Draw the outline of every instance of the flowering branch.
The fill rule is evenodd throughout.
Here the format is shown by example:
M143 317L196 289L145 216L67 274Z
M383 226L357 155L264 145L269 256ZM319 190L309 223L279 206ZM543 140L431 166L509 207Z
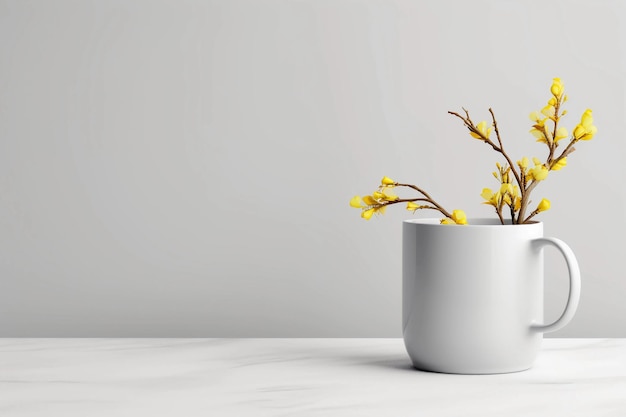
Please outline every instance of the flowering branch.
M541 111L541 115L537 112L531 113L531 119L535 122L530 132L536 137L538 142L546 143L548 150L548 155L544 163L537 158L533 158L534 167L530 168L526 157L514 164L509 156L504 150L503 144L493 110L489 107L492 123L488 128L486 120L474 125L467 110L463 108L466 116L464 117L457 113L449 111L449 113L461 119L470 132L471 136L488 144L497 152L503 156L508 165L503 169L497 164L501 174L493 174L500 180L501 190L494 194L490 189L484 189L482 194L489 204L493 205L502 223L504 223L501 213L503 202L510 207L512 223L519 224L528 222L533 216L546 209L549 205L544 204L542 210L535 209L527 218L525 214L530 203L531 192L538 186L539 182L547 178L549 171L561 170L567 163L567 156L575 150L574 144L581 140L590 140L595 134L597 130L593 123L592 112L588 108L581 118L581 122L576 126L569 143L558 157L554 157L560 141L568 136L567 130L559 125L559 121L567 112L561 109L562 104L567 100L567 96L563 94L563 84L559 78L555 78L550 90L552 95L548 103ZM511 191L509 178L503 174L505 170L514 176L519 188ZM490 139L492 127L496 131L497 144ZM553 123L552 128L547 125L548 120ZM543 198L542 202L549 201Z
M567 100L561 80L555 77L550 88L551 96L546 106L539 112L534 112L529 116L534 123L530 132L538 142L546 144L549 152L544 162L535 157L532 158L532 167L528 157L523 157L515 163L504 149L503 141L494 112L490 107L491 125L484 121L474 124L468 111L463 107L464 115L449 110L448 113L460 119L472 137L487 144L504 158L505 164L496 163L497 171L492 173L499 183L499 189L495 192L488 188L484 188L481 194L487 204L493 206L501 224L505 223L503 215L504 208L508 206L512 224L528 223L534 216L550 208L550 201L543 198L535 209L527 216L528 207L531 202L530 196L539 183L547 178L550 171L558 171L567 165L567 158L575 149L574 145L580 141L592 139L597 131L590 108L586 110L570 136L564 127L559 126L560 119L567 114L566 110L561 110L562 106ZM363 197L355 196L350 202L351 206L362 210L361 216L369 220L373 214L383 214L387 206L400 203L407 203L406 209L414 212L419 209L429 209L439 211L444 217L440 223L449 224L467 224L466 216L462 210L447 211L422 189L414 185L395 182L384 176L378 189L371 195ZM406 187L418 192L422 196L414 198L400 198L390 193L390 189L395 187ZM557 151L561 140L570 137L569 142L560 154ZM491 130L495 131L496 141L491 139Z
M363 210L360 216L368 220L375 214L383 214L387 206L400 203L407 203L406 209L414 212L419 209L430 209L438 211L445 216L440 222L450 224L467 224L465 213L461 210L454 210L451 214L439 204L426 192L422 189L412 184L405 184L396 182L384 176L378 189L371 195L367 195L362 198L358 195L353 197L350 202L350 206ZM410 188L420 193L423 197L402 199L388 191L396 187L405 187ZM425 202L431 205L420 205L415 202Z

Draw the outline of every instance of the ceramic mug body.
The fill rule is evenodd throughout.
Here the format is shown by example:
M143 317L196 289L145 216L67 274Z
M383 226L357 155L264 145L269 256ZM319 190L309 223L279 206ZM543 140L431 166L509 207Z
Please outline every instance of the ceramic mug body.
M556 330L566 325L576 311L580 290L579 272L575 257L567 245L557 239L543 237L543 224L539 222L522 225L501 225L497 219L469 219L469 225L440 225L438 219L416 219L403 222L403 333L406 349L415 367L424 370L449 373L478 374L515 372L530 368L535 360L544 332ZM570 273L570 295L567 307L560 319L550 325L543 325L543 249L545 245L556 246L565 257Z

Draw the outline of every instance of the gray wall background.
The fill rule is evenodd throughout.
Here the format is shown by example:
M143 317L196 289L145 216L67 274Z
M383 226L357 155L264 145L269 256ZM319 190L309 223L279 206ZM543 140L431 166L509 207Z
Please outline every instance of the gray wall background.
M599 132L592 142L581 143L564 170L553 174L533 195L552 199L552 210L541 215L547 234L566 240L578 256L583 275L582 299L576 319L555 337L626 337L626 279L624 272L626 113L626 5L619 1L331 1L247 0L221 1L22 1L0 1L0 336L200 336L401 337L401 221L413 216L400 207L366 223L347 203L352 195L371 193L383 175L422 186L448 208L463 208L470 216L493 216L479 195L482 187L497 185L491 176L497 154L473 139L447 111L468 107L475 120L488 119L487 108L494 107L508 149L514 157L544 155L544 148L531 138L528 114L546 104L552 77L561 76L569 94L567 126L571 130L585 108L592 107ZM546 255L546 317L556 319L566 300L566 267L555 251Z

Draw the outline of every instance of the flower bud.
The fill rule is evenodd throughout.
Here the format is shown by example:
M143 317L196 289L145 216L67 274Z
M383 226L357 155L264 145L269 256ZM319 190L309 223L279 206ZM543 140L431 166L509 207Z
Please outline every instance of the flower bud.
M452 217L452 219L456 224L463 225L467 224L466 213L462 210L460 210L456 209L458 210L453 210Z
M414 202L408 202L406 208L406 209L410 211L414 211L422 207Z
M358 196L354 196L350 201L350 206L356 208L360 208L364 207L362 205L360 196L356 195Z
M563 92L564 87L560 79L561 78L553 78L553 83L551 87L551 92L556 98L560 98Z
M543 198L540 202L537 207L537 211L542 212L550 209L551 204L549 200L545 198Z

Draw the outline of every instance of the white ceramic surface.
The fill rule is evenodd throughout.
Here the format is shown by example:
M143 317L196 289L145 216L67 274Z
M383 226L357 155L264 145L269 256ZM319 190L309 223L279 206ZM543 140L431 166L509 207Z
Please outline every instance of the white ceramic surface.
M523 225L501 225L497 219L469 219L469 225L440 225L438 219L416 219L403 222L403 334L407 350L416 368L438 372L476 374L514 372L531 368L540 345L543 332L554 331L566 325L576 310L580 293L580 274L574 254L565 243L557 239L543 237L543 226L540 222ZM570 297L563 314L555 323L543 324L543 248L546 244L557 247L564 256L570 272Z
M626 417L626 339L545 339L535 366L527 372L495 375L451 375L416 371L411 365L401 338L393 339L0 339L0 417L232 417L327 416L348 417L390 416L467 417L556 417Z

